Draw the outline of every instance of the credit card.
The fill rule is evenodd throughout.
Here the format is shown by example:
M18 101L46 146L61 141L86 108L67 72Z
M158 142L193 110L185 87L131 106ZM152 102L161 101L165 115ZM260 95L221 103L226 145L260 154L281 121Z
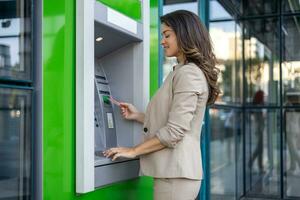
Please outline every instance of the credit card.
M114 104L118 106L120 106L120 102L116 100L111 96L110 97L110 101Z

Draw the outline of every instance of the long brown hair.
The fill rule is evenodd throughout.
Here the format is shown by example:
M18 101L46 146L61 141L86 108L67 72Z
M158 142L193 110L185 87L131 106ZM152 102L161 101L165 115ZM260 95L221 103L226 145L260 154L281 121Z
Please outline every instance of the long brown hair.
M214 54L211 40L209 34L207 30L202 24L198 16L191 12L184 10L178 10L160 17L162 23L172 28L176 34L178 46L179 48L185 56L187 62L192 62L196 64L203 72L207 80L209 89L209 95L207 104L213 104L218 96L220 91L217 85L217 80L220 70L215 66L217 62L216 58Z

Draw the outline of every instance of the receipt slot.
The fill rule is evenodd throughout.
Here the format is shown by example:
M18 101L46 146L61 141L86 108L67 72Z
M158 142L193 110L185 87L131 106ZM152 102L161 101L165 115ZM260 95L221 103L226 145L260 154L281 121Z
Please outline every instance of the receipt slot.
M121 117L119 107L110 101L111 96L121 101L132 103L141 110L145 109L149 96L149 16L149 1L140 1L142 10L142 17L140 21L136 21L103 4L99 1L87 0L77 0L76 11L76 192L80 194L92 191L119 182L139 177L139 159L129 159L121 158L114 161L103 156L103 151L109 148L119 146L129 147L140 143L142 138L142 128L140 124L125 120Z

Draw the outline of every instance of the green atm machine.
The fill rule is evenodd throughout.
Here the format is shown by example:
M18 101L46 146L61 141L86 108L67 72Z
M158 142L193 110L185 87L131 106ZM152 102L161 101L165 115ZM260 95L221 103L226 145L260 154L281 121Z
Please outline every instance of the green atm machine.
M111 96L118 100L126 102L130 102L137 106L140 110L145 110L149 97L149 18L146 13L149 13L149 1L140 1L142 10L142 19L139 21L134 20L123 14L103 4L99 1L89 0L77 0L76 11L76 192L80 194L92 191L114 183L139 177L139 163L138 159L120 159L113 161L103 156L102 152L109 148L119 146L132 146L141 142L142 136L142 125L125 120L121 117L119 108L110 101Z

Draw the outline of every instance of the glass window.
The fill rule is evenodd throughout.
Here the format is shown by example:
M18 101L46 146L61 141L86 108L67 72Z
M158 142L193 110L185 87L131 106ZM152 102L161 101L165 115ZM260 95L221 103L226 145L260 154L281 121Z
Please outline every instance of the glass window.
M284 105L292 106L293 105L300 105L300 40L299 42L300 34L299 24L300 22L300 16L294 16L290 17L285 17L283 21L282 29L283 45L283 53L282 74L283 90L284 100L283 98Z
M283 94L283 98L284 106L288 106L291 107L300 105L300 44L298 40L300 35L299 24L300 16L292 16L290 17L286 17L283 19L282 32L283 49L284 49L283 53L282 74ZM293 108L289 108L284 110L284 118L285 144L286 148L285 155L285 173L286 177L285 186L285 196L292 198L300 197L299 188L295 186L300 184L299 179L294 177L300 176L300 147L299 143L300 135L300 109ZM289 4L292 5L299 10L297 6L295 1L290 1Z
M285 12L290 12L294 13L295 12L299 12L300 10L300 1L298 0L282 0L282 5L284 13Z
M284 126L285 136L285 142L286 148L285 155L286 153L285 171L286 177L285 196L292 197L300 197L300 193L299 189L300 181L299 177L300 175L300 110L299 108L297 109L286 109L284 112L284 120L285 128Z
M221 75L218 81L222 92L217 101L224 109L210 108L211 150L211 199L234 199L229 189L224 186L224 177L228 174L236 179L230 184L232 188L235 184L237 197L251 197L278 198L282 195L289 198L300 198L299 190L300 162L300 111L300 27L300 14L281 14L280 12L300 13L300 0L243 0L243 15L240 19L238 12L242 1L236 0L210 0L210 33L215 47L215 51L221 71ZM235 173L222 165L228 158L226 147L222 142L223 135L227 133L226 122L231 110L237 108L231 104L241 104L245 107L241 111L243 118L241 122L242 129L242 143L236 136L235 147L236 152ZM235 33L235 45L230 45L230 39ZM228 59L228 52L235 52L235 56ZM281 166L283 162L283 183L281 183ZM280 139L283 134L284 139L282 148ZM232 2L238 2L237 5L231 5ZM281 151L285 157L281 160ZM224 194L228 194L230 198L226 198ZM223 173L217 173L214 171L223 171ZM283 104L281 109L281 99Z
M218 80L221 93L218 98L216 102L219 103L241 103L242 101L242 53L241 30L239 26L233 21L226 21L224 22L216 22L210 23L210 29L209 29L213 44L214 48L214 52L218 60L217 66L221 71L221 75Z
M246 89L245 93L246 97L246 103L253 105L279 105L279 82L280 84L279 77L280 79L279 70L279 45L278 20L273 18L265 18L267 19L251 20L245 21L244 50L246 69L245 75L246 77Z
M240 149L242 133L241 134L242 129L241 125L242 125L241 111L237 109L210 109L210 114L211 122L210 127L211 131L210 152L210 177L211 199L235 199L236 189L235 185L236 185L235 179L236 175L236 149ZM242 165L242 154L237 154L239 162L238 166ZM240 178L237 183L241 183Z
M280 110L262 109L250 109L245 111L245 123L246 167L246 188L247 194L258 195L265 195L276 196L280 195L280 133Z
M31 80L31 53L32 49L31 38L31 0L25 0L23 1L19 0L15 0L11 1L0 1L0 78L18 80Z
M0 199L30 199L31 195L31 181L32 177L31 170L31 156L32 152L31 147L32 134L31 119L31 91L12 89L6 89L0 88L0 161Z
M274 14L278 13L279 9L279 8L278 4L279 0L244 0L243 2L244 10L244 14L247 15L259 15L270 14Z

